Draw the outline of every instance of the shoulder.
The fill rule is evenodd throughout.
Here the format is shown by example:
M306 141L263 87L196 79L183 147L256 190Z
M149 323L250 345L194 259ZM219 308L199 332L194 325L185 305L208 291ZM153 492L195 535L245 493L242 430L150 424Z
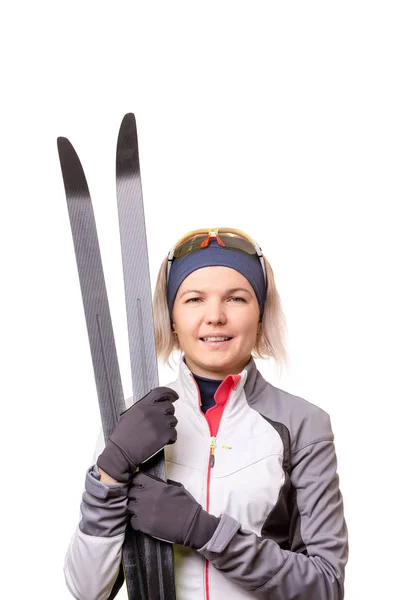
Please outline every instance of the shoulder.
M257 369L251 385L245 387L246 398L250 406L265 418L287 428L290 439L291 451L296 451L310 444L320 441L333 441L334 438L328 413L316 405L299 396L294 395L277 387L266 381Z

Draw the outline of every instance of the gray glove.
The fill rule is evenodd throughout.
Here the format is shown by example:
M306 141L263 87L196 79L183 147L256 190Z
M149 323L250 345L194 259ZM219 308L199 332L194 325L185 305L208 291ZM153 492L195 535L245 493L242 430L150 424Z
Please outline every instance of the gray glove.
M123 413L118 423L108 441L104 450L98 457L97 464L102 470L119 482L129 482L138 466L162 449L165 445L174 443L177 438L176 425L178 420L173 416L175 411L172 403L178 398L178 394L169 387L157 387Z
M128 510L132 513L131 524L133 529L147 534L159 539L191 547L195 549L202 548L212 537L219 523L219 519L205 511L201 506L185 488L182 484L171 480L165 481L150 475L139 472L134 477L128 493Z

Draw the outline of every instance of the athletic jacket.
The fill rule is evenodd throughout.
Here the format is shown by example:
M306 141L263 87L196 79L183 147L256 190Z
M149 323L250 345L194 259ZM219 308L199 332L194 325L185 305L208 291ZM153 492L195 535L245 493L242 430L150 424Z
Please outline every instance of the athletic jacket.
M174 403L178 424L178 440L165 448L168 478L181 482L204 508L221 519L214 535L204 547L197 551L174 544L174 557L177 600L248 600L258 598L266 600L342 600L344 596L344 568L347 561L347 532L336 470L336 459L329 417L324 411L303 399L278 389L265 381L252 360L240 374L226 376L215 394L216 405L204 415L201 411L198 387L185 362L181 361L178 379L168 386L178 391L179 399ZM121 560L121 551L126 523L126 485L107 486L99 482L96 468L88 472L81 510L82 519L68 550L65 565L66 583L77 600L106 600L120 584L116 582Z

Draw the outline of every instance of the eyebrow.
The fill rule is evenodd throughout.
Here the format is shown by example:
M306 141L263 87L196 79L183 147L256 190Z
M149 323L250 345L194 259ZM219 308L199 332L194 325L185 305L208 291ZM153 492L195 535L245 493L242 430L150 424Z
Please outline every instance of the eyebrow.
M225 292L227 295L241 291L251 295L251 292L245 288L240 287L237 287L229 289ZM180 298L187 294L191 293L195 293L200 294L205 292L201 290L200 290L190 289L192 290L187 290L182 292L179 296Z

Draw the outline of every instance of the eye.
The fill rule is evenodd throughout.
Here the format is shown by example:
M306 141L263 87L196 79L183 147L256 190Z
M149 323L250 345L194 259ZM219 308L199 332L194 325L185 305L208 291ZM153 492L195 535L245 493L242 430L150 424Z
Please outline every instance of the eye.
M241 302L245 303L247 301L242 297L232 297L227 300L232 301L235 303L239 303Z
M202 299L199 297L192 297L194 298L190 298L185 301L185 303L196 303L200 301Z

